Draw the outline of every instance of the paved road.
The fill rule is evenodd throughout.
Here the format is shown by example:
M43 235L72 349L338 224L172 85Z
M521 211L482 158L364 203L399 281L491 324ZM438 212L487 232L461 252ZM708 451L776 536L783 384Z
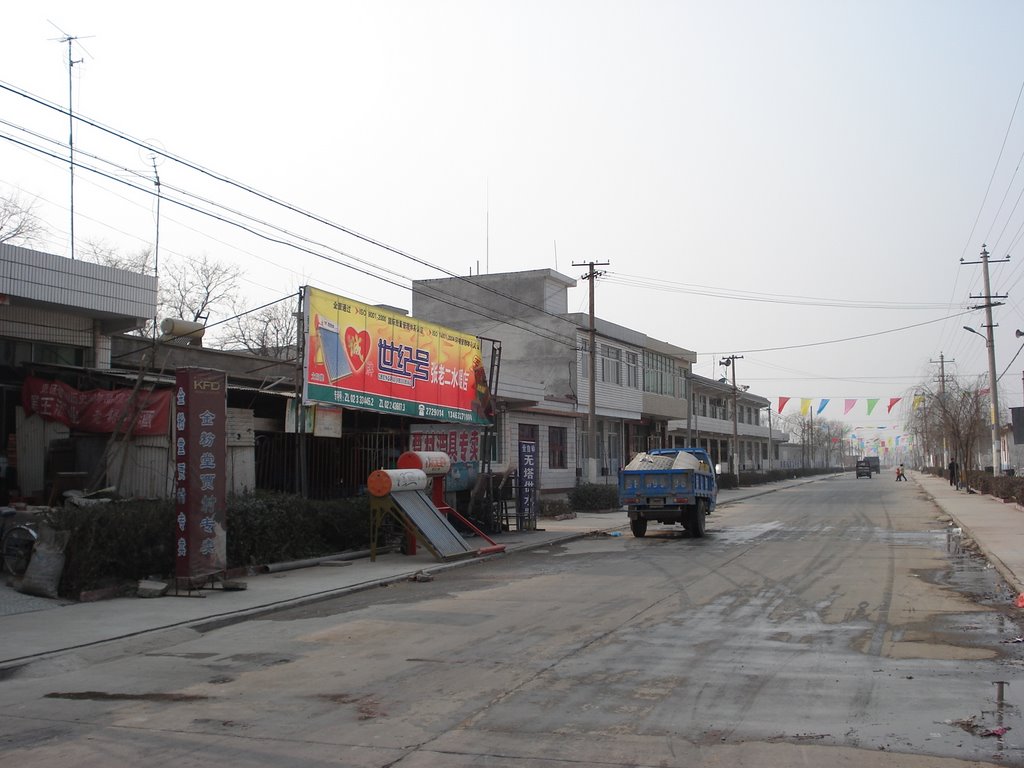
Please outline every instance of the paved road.
M859 481L847 475L746 501L715 522L701 541L652 529L646 538L595 536L439 574L433 582L397 584L210 631L166 648L79 668L66 658L53 668L37 665L0 687L2 763L41 766L177 765L402 766L779 766L802 765L899 766L1024 765L1024 732L1015 680L1024 658L1020 628L1005 608L1012 594L986 562L962 550L959 537L915 484ZM995 700L999 680L1010 681L1001 708Z

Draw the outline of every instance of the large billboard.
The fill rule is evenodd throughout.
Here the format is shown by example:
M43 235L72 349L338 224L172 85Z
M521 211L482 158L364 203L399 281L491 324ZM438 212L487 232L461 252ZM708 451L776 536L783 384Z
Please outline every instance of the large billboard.
M307 342L304 363L304 403L319 403L447 422L488 424L491 420L492 407L478 338L404 315L306 286L304 293L304 320Z

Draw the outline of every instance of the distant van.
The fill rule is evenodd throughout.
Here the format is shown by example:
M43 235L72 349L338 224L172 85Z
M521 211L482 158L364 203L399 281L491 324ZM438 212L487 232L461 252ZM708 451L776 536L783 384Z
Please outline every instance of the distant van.
M880 473L880 461L879 457L875 456L870 456L868 457L863 457L863 460L867 462L870 466L873 473L878 474Z

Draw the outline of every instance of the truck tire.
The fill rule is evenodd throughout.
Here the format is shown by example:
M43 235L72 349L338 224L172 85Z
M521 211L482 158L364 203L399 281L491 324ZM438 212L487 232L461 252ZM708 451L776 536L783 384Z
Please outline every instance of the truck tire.
M705 535L706 523L705 502L699 499L690 509L688 513L688 523L686 527L692 538L701 538Z
M630 527L634 537L640 538L645 536L647 528L647 520L644 518L636 518L630 520Z

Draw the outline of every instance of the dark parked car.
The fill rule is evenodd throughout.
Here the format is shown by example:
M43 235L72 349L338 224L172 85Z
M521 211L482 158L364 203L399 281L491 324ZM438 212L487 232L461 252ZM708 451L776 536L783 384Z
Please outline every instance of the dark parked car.
M856 462L855 469L855 474L856 478L866 477L870 479L872 476L872 467L868 461L861 459Z

